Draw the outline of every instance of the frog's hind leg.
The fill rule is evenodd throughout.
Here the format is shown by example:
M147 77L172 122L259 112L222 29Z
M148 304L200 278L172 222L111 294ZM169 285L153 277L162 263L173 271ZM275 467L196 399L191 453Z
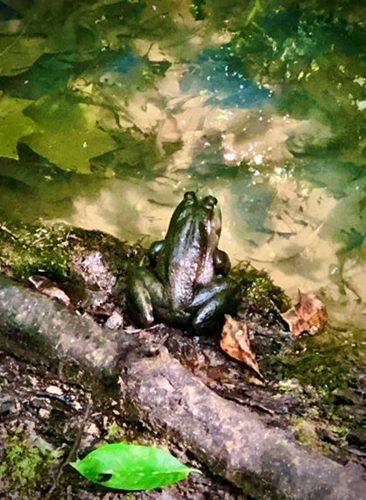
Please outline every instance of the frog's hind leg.
M198 335L216 332L221 328L224 322L224 313L234 313L237 306L237 302L236 291L230 281L224 278L218 278L208 286L205 287L197 293L193 301L192 306L196 309L196 313L193 319L192 324L193 328Z
M130 275L127 280L127 286L126 297L128 309L135 322L141 326L146 327L154 323L154 301L160 302L162 299L164 291L161 283L151 271L145 268L140 268L135 270Z

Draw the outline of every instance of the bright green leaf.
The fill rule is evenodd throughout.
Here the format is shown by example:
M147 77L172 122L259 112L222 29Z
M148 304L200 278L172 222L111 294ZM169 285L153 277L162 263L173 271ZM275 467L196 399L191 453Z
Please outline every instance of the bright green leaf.
M24 72L43 54L45 42L45 39L40 37L32 37L24 35L0 35L0 76L13 76Z
M23 111L32 101L5 96L1 96L0 99L0 156L3 157L18 159L17 148L17 144L20 138L32 133L36 127L34 122L28 117L23 114Z
M136 445L124 443L115 443L101 446L82 459L70 464L81 474L89 480L111 488L127 490L147 490L169 485L187 477L189 473L195 469L190 468L181 463L167 451L150 446Z
M46 97L39 100L35 105L28 109L28 113L39 126L39 131L25 138L24 142L37 153L64 170L71 170L80 173L90 173L89 160L117 148L114 140L106 133L98 128L97 124L103 110L97 106L81 103L72 97L63 96L56 99L52 97Z

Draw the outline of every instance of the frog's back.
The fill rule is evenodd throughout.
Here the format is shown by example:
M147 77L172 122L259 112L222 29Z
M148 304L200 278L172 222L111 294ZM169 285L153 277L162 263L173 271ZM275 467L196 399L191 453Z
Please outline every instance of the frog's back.
M189 224L185 224L181 231L176 232L168 242L172 249L169 258L165 263L169 285L172 310L183 309L191 304L197 286L209 283L214 278L214 268L212 255L207 246L207 236L205 228L200 219L192 218Z

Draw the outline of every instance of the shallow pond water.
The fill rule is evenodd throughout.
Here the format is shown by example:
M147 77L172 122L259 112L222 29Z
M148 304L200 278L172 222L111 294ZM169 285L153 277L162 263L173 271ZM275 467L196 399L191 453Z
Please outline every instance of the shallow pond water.
M332 319L366 329L365 287L366 183L365 166L366 108L366 13L364 7L344 1L331 6L326 2L288 2L219 0L173 1L105 0L52 2L36 0L30 9L26 0L2 0L0 7L0 183L0 215L4 218L61 220L87 228L104 230L128 241L149 242L164 235L172 211L187 189L216 195L224 213L221 245L235 262L249 258L255 266L266 268L280 286L295 298L298 289L320 291L327 305Z

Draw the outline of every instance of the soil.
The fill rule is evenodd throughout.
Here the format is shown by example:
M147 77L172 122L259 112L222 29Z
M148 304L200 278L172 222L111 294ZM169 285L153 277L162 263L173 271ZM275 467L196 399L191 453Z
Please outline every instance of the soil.
M6 447L10 445L23 448L15 457L16 461L11 469L0 480L0 497L8 499L72 499L89 500L101 498L107 500L123 498L134 499L227 499L243 499L248 498L231 484L214 476L207 471L202 474L191 474L188 479L166 488L149 492L125 493L111 491L101 486L91 484L81 477L67 462L80 458L99 445L105 442L132 441L167 448L168 443L140 425L134 425L126 421L119 399L110 394L96 394L93 388L84 384L71 383L60 373L53 373L49 370L45 371L0 351L0 444L0 453L1 461L8 460ZM169 442L169 450L183 462L198 466L202 469L202 465L194 461L183 449L175 448ZM45 450L40 465L29 452L33 449ZM19 470L19 465L27 463L26 468Z

